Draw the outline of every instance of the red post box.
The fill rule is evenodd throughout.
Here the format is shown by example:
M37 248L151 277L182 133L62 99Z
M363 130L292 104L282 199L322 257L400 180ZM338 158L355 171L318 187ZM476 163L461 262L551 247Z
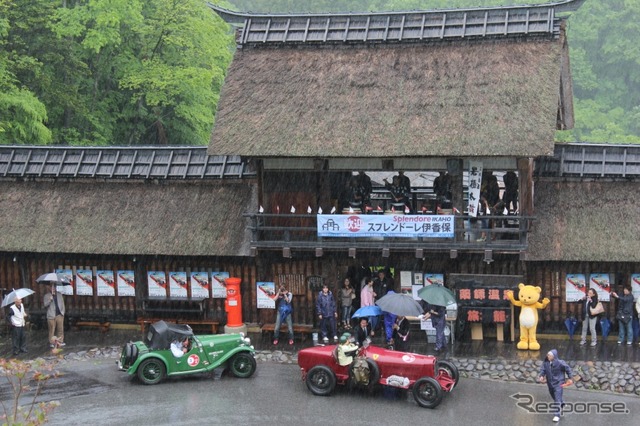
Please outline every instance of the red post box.
M227 297L225 303L225 310L227 314L227 327L239 327L243 326L242 315L242 307L240 289L241 279L233 277L225 279L225 283L227 290Z

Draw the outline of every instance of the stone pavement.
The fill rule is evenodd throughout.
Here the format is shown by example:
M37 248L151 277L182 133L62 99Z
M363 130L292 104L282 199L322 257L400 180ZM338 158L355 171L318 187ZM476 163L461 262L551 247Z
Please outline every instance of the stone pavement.
M640 395L640 347L637 343L632 346L618 345L612 340L600 344L595 348L579 346L578 340L562 339L540 340L543 350L535 352L517 350L514 343L490 341L458 342L444 353L436 354L430 344L418 333L410 347L412 353L431 354L453 361L457 365L462 377L529 383L534 383L545 353L552 348L558 349L560 357L568 361L574 372L575 386L580 389ZM112 330L106 333L91 330L67 331L65 337L67 346L57 354L53 354L46 341L47 337L45 331L30 331L28 338L29 353L18 355L20 359L58 358L62 364L69 361L86 360L102 358L118 359L123 344L130 340L140 340L142 336L139 330ZM256 350L256 359L261 363L275 362L297 364L297 350L313 345L310 340L289 345L282 341L277 347L260 334L249 333ZM5 334L0 341L0 357L11 357L11 339ZM375 339L374 345L383 343Z

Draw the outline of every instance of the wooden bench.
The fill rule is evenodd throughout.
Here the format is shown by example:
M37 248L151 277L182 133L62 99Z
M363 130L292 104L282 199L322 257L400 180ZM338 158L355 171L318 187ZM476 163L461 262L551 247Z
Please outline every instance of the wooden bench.
M312 333L313 329L312 325L302 324L293 324L294 338L296 334L302 335L302 341L304 341L308 335ZM263 335L263 337L265 333L269 333L272 338L275 330L275 326L274 322L269 324L265 324L261 327L261 331ZM280 328L280 334L288 335L288 326L284 322Z
M219 323L220 322L206 319L198 319L194 320L188 319L178 319L176 322L179 324L187 324L194 328L194 326L207 326L211 333L209 334L217 334L217 332Z
M109 322L91 321L85 321L81 320L74 323L73 326L76 330L82 327L87 327L98 328L101 332L106 333L110 328L111 323Z
M212 320L204 319L168 319L145 317L138 317L136 322L140 325L142 334L145 330L145 329L148 324L152 324L161 320L178 324L185 324L189 325L193 328L194 325L204 326L208 326L208 330L210 330L212 334L217 334L219 323L220 322Z

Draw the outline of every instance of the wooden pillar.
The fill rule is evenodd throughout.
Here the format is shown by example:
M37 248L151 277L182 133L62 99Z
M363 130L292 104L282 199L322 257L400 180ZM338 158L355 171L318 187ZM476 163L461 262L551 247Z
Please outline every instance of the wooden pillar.
M465 208L464 204L463 183L463 159L447 159L447 171L451 178L452 206L456 208L461 212L464 212ZM464 221L461 219L457 219L455 225L456 231L455 241L462 241L464 238Z

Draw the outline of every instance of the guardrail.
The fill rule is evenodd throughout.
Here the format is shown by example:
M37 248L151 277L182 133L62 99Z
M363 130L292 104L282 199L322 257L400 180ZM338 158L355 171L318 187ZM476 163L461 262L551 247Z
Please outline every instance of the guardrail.
M475 251L490 250L502 252L520 253L528 248L527 238L531 223L536 218L529 216L507 215L483 216L476 219L467 215L455 215L454 238L415 237L411 238L389 237L318 237L316 214L282 214L244 213L244 217L248 218L250 225L252 250L264 249L275 250L287 248L308 251L323 249L333 250L350 249L359 249L370 250L387 249L397 251L414 251L419 248L428 251L454 250L463 251ZM336 213L336 218L343 216Z

